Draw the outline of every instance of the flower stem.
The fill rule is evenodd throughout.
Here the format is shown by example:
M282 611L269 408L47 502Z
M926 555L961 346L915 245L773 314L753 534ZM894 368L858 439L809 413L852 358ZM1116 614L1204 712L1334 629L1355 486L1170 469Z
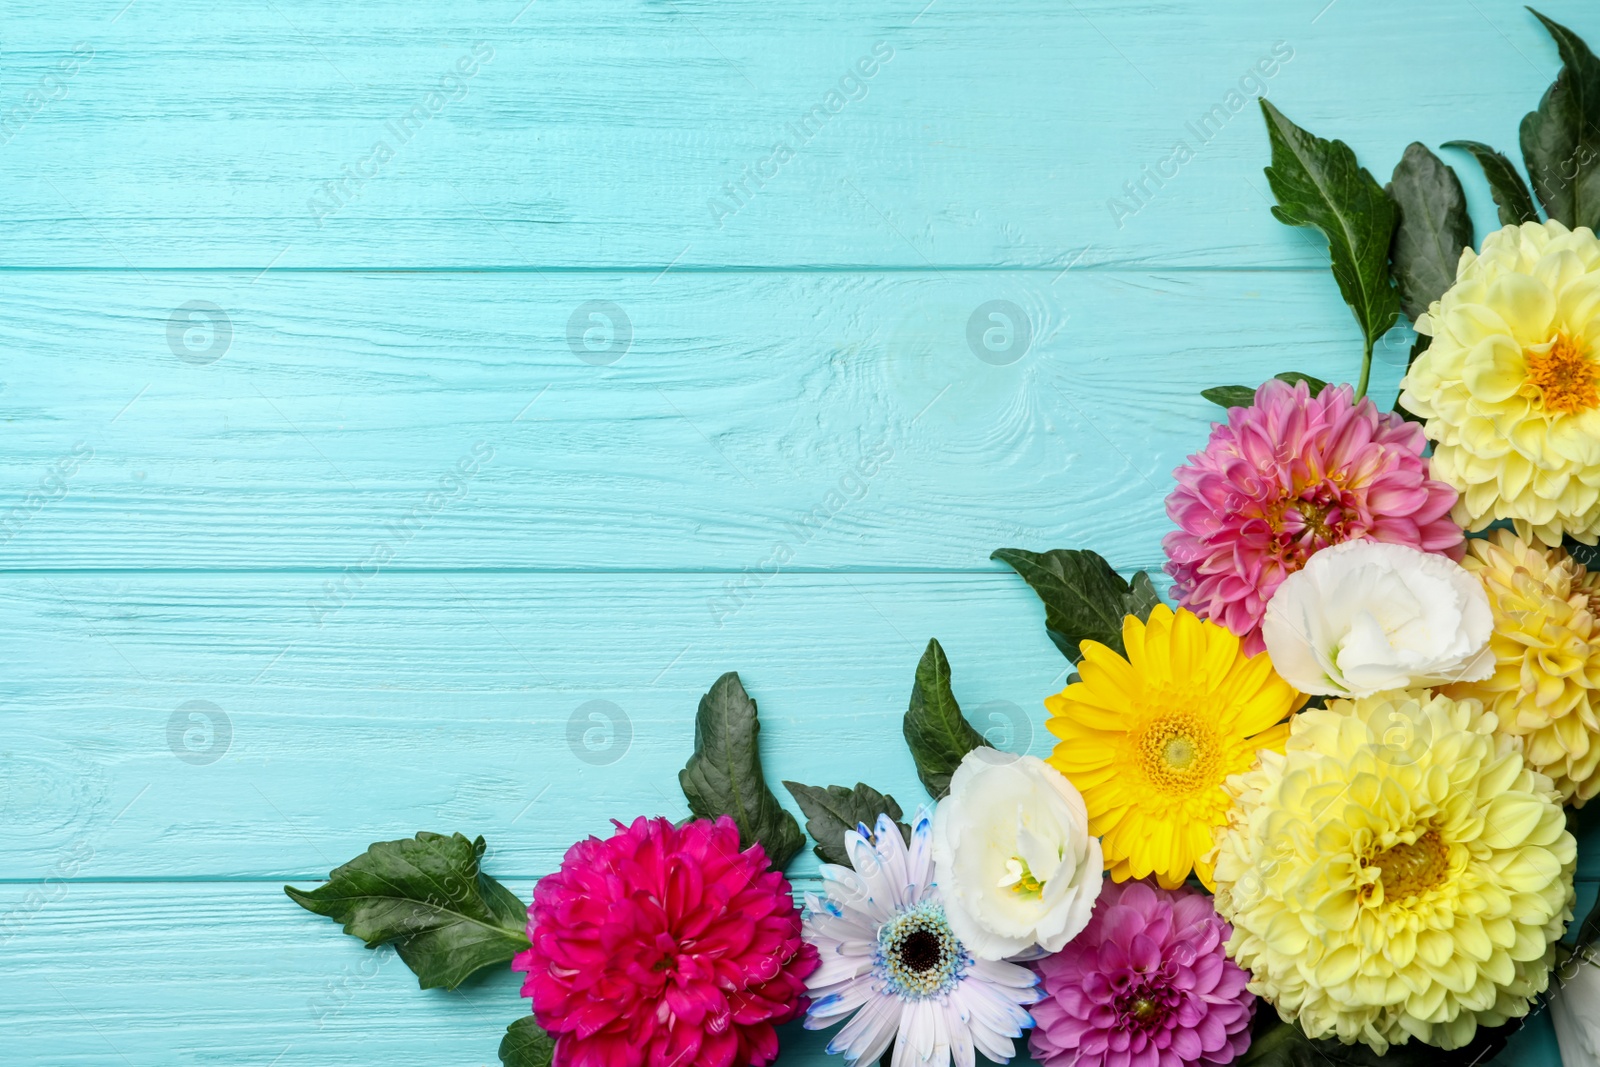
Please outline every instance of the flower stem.
M1358 402L1365 397L1368 388L1374 345L1370 337L1365 340L1362 366L1353 399Z

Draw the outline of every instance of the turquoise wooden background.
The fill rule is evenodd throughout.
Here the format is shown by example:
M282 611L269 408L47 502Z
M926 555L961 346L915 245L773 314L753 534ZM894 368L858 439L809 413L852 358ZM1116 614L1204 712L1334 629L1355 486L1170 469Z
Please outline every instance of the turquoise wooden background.
M1216 415L1198 389L1291 369L1353 377L1359 347L1317 242L1269 217L1260 116L1226 111L1230 91L1264 92L1310 130L1348 140L1381 179L1410 140L1484 139L1506 149L1559 63L1536 21L1511 0L1129 3L1124 0L658 0L328 4L309 0L16 0L0 27L0 380L6 449L0 529L3 730L0 734L0 1020L7 1064L296 1067L492 1065L502 1028L525 1009L508 972L456 993L422 992L390 951L371 953L283 897L378 840L426 829L486 834L492 871L525 896L574 838L636 813L685 813L675 786L697 697L721 671L737 668L762 706L769 773L812 783L869 781L911 804L922 798L898 728L922 645L936 635L952 657L958 697L1003 746L1047 752L1040 700L1064 679L1032 593L986 556L997 546L1094 547L1123 569L1158 568L1170 475ZM991 300L1015 304L1029 327L985 362L967 340ZM1227 118L1164 185L1144 178L1215 104ZM1600 17L1585 0L1545 0L1544 10L1600 44ZM1376 393L1392 398L1409 339L1400 331L1380 349ZM1501 1062L1558 1063L1542 1021ZM1482 234L1494 218L1477 171L1457 158ZM794 1030L784 1064L822 1064L821 1040ZM1587 905L1600 865L1592 846L1581 869Z

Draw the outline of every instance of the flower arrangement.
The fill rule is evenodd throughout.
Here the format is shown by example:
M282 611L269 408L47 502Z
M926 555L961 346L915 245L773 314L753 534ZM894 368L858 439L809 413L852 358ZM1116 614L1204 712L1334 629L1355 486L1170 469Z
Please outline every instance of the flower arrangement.
M1126 580L1091 550L995 551L1043 600L1047 632L1077 672L1042 703L1057 743L1047 760L994 750L962 714L942 647L931 640L916 670L902 731L929 799L905 824L899 802L869 786L783 784L806 819L804 832L767 783L755 704L734 672L717 679L697 708L693 754L678 779L692 816L680 824L646 816L575 844L526 904L481 870L484 839L426 833L376 845L294 900L372 946L391 942L424 987L455 988L482 967L512 965L530 1002L499 1045L506 1067L760 1067L780 1061L782 1023L830 1031L828 1050L848 1064L929 1067L1010 1061L1024 1046L1047 1067L1191 1067L1481 1063L1552 995L1562 1047L1593 1059L1600 910L1572 931L1577 848L1566 813L1600 793L1600 575L1591 572L1600 529L1600 166L1589 131L1600 128L1600 62L1572 32L1538 15L1558 44L1564 68L1520 131L1532 193L1509 160L1480 142L1450 142L1483 164L1503 226L1475 247L1460 180L1430 149L1413 143L1381 187L1343 143L1312 136L1263 99L1278 219L1324 233L1336 281L1363 334L1363 363L1349 386L1288 371L1256 387L1220 386L1203 394L1227 410L1203 447L1176 471L1165 541L1171 606L1143 571ZM1405 314L1417 337L1392 411L1367 396L1374 344ZM821 882L799 908L784 870L811 836Z

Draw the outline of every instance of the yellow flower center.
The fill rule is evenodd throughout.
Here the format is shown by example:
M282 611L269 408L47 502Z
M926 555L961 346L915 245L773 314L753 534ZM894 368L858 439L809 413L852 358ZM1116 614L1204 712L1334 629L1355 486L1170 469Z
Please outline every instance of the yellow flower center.
M1523 394L1538 396L1545 411L1566 414L1590 410L1600 405L1600 371L1575 342L1563 334L1557 334L1546 354L1528 352L1525 356L1528 379Z
M1181 714L1165 716L1154 721L1138 736L1137 743L1140 765L1150 782L1159 790L1168 794L1185 795L1215 784L1216 771L1219 760L1218 745L1211 729L1194 716Z
M1037 898L1042 896L1044 884L1033 875L1026 861L1020 857L1015 856L1007 861L1007 873L998 883L998 888L1010 888L1015 895L1028 898Z
M1429 830L1412 843L1400 843L1378 852L1369 859L1368 865L1379 869L1385 899L1397 903L1417 897L1443 883L1449 871L1448 848L1436 830Z

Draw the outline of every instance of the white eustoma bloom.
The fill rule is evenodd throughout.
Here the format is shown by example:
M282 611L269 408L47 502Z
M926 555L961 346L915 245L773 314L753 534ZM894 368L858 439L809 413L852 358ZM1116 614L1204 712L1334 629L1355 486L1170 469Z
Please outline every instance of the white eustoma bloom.
M1371 541L1353 541L1325 548L1311 556L1304 568L1284 579L1268 603L1261 634L1277 674L1304 693L1359 698L1383 691L1486 679L1494 673L1495 659L1487 644L1494 625L1487 595L1478 579L1448 557L1405 546Z
M994 960L1020 955L1035 947L1055 953L1087 925L1102 884L1103 858L1099 840L1089 834L1086 803L1071 782L1041 759L979 748L967 754L951 778L949 794L939 802L933 818L933 855L937 880L951 927L975 957Z
M1600 962L1588 957L1583 962L1575 961L1568 966L1576 967L1576 973L1561 984L1551 997L1552 1018L1563 1063L1569 1065L1600 1063Z

